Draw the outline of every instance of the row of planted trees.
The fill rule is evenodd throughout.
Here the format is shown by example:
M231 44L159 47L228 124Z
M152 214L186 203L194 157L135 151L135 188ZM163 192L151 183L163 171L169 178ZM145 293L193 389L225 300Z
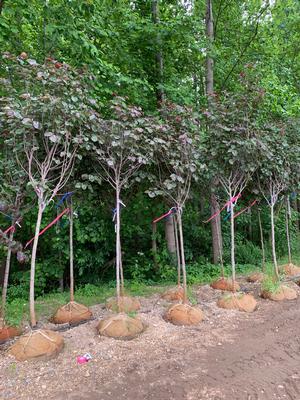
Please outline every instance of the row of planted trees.
M177 323L183 318L184 323L194 323L202 320L202 312L188 305L187 296L183 228L184 207L190 197L193 187L213 182L220 200L224 198L230 212L231 230L231 257L233 288L235 281L235 254L234 207L239 198L246 193L258 199L265 198L270 208L272 227L272 240L275 274L278 279L274 231L274 209L279 195L297 190L299 174L299 136L295 124L291 121L276 121L264 112L264 94L246 76L241 77L240 93L234 96L224 93L218 99L215 95L210 104L209 111L196 112L188 107L162 102L159 114L146 116L138 106L129 105L126 99L116 96L112 100L109 107L102 107L94 89L95 78L84 71L77 72L68 65L49 59L44 64L39 64L24 53L17 57L7 53L2 56L6 68L2 82L0 140L2 150L3 190L2 209L13 211L14 218L9 232L1 232L1 240L8 248L6 275L8 277L11 251L17 252L19 261L25 261L31 245L30 306L31 328L37 328L34 290L36 259L43 215L45 210L61 193L64 188L72 192L79 163L87 172L81 177L93 184L109 183L114 193L114 217L116 237L116 274L117 296L110 301L110 307L119 311L129 311L140 306L124 294L121 231L122 194L133 185L145 180L147 184L149 197L163 197L173 211L176 229L178 269L178 284L183 283L182 296L183 304L171 307L167 315L168 320ZM52 318L54 322L73 322L77 318L88 319L91 315L89 310L74 301L73 258L73 208L68 195L69 202L61 215L68 214L70 221L70 251L71 301ZM121 326L126 336L132 336L143 328L141 321L124 314L99 322L98 330L102 334L113 336L114 326ZM13 240L13 234L28 207L35 206L37 201L38 207L35 234L31 241L23 246ZM56 342L57 332L33 330L16 344L15 353L18 358L26 357L29 341L36 340L46 342L47 352ZM2 316L4 320L6 289L3 290ZM57 346L62 347L62 339L57 338Z

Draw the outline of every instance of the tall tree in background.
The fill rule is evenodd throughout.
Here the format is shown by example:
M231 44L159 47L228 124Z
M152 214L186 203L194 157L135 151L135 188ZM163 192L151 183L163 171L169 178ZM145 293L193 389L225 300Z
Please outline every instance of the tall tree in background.
M214 98L214 61L212 56L214 36L213 7L212 0L207 0L206 5L206 27L207 45L206 68L206 94L207 98L208 110L210 112L213 106ZM215 191L218 185L218 181L217 178L212 181L211 186L211 193L210 197L211 211L212 214L217 214L217 217L211 221L212 237L213 263L218 264L223 259L222 254L223 251L222 238L221 221L219 213L220 208L215 193ZM208 129L209 131L209 124Z

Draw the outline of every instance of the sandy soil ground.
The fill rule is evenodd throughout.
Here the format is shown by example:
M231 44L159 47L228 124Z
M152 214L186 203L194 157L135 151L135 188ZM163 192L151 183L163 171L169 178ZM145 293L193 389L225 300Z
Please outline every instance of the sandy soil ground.
M5 352L9 344L0 345L0 399L51 400L115 400L119 399L138 400L222 400L260 400L279 399L300 400L300 314L299 309L300 299L276 303L258 298L259 289L257 284L247 284L242 281L242 290L253 293L258 300L259 308L252 314L220 309L215 304L221 292L211 289L208 285L195 288L194 295L205 314L205 320L196 327L180 327L167 323L162 319L162 315L168 306L167 302L161 300L158 295L140 299L143 306L140 315L148 325L147 330L139 337L131 341L118 341L97 336L95 328L97 320L108 314L102 304L92 307L96 319L61 333L65 339L65 348L57 358L49 361L17 362ZM89 363L80 365L76 364L76 357L88 352L94 357Z

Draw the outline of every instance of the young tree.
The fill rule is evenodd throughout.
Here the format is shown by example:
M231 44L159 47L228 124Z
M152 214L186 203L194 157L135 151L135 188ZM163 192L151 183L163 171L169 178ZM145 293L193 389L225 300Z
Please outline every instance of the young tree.
M122 193L134 182L134 178L138 170L144 165L148 163L151 159L152 150L151 145L153 142L151 138L155 128L153 119L145 117L142 111L139 107L128 105L123 98L116 96L112 102L111 107L111 119L104 120L99 119L98 131L93 134L90 138L89 147L92 155L98 166L96 176L101 179L109 183L115 193L115 202L114 215L113 219L115 224L116 242L116 282L118 310L121 311L121 298L124 294L121 236L121 208L125 206L121 198Z
M184 247L183 225L182 216L185 204L189 197L192 180L196 181L199 179L200 169L204 167L201 161L200 138L199 124L196 116L191 109L173 104L165 104L161 112L163 123L156 133L154 140L156 144L156 150L154 162L154 166L157 172L151 176L153 188L148 191L149 197L161 196L168 200L170 204L176 209L176 225L178 228L178 268L181 264L184 291L183 302L187 303L186 265Z
M31 257L30 292L30 318L32 327L37 326L34 303L34 290L36 255L43 213L45 209L58 193L66 184L71 174L78 146L82 139L82 132L91 129L94 112L91 107L89 95L83 77L69 66L50 59L42 65L24 55L17 57L5 53L4 58L8 71L6 91L6 95L1 98L2 109L1 116L7 144L12 146L19 164L27 175L30 186L37 196L38 204L38 211Z

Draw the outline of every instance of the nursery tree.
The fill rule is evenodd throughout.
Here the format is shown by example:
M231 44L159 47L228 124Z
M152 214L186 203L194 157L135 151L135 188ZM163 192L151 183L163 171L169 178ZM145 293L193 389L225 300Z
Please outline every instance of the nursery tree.
M91 122L94 112L91 108L88 92L82 75L73 70L68 65L49 59L43 64L39 64L35 60L27 58L27 54L21 54L18 58L6 53L4 59L8 71L6 93L0 100L3 106L1 114L7 144L11 145L19 164L28 176L29 185L36 194L38 201L38 211L31 257L30 292L30 317L32 326L36 326L36 320L34 304L34 286L36 255L43 213L45 209L67 182L71 174L78 146L82 139L82 131L91 129Z
M134 181L135 176L140 167L148 163L151 159L153 141L151 138L155 129L154 119L144 116L142 111L139 107L128 105L125 99L120 97L116 96L111 103L111 118L106 120L98 118L98 131L91 136L88 146L98 166L97 170L96 177L108 182L115 192L115 207L113 213L113 220L115 224L116 242L116 279L118 308L120 303L120 296L123 295L123 275L121 237L121 208L125 206L121 199L121 195L125 189L129 187ZM96 179L91 174L88 178L93 181Z
M234 208L243 191L246 186L247 182L256 169L257 151L259 147L259 142L257 138L258 128L257 124L258 110L263 98L263 92L256 88L250 80L249 82L243 74L241 77L241 92L237 94L224 93L219 98L215 98L213 106L206 114L211 129L205 139L205 151L208 168L208 177L219 181L227 196L226 206L230 214L231 250L231 255L232 277L234 283L235 277L235 238L234 215Z
M190 194L192 180L198 181L201 169L205 167L201 162L200 135L200 131L197 117L190 108L168 103L165 103L161 111L163 123L156 132L154 139L155 145L154 166L156 173L149 176L153 184L153 189L148 191L149 197L161 196L168 200L170 204L176 209L176 224L179 232L178 243L178 267L181 263L183 281L184 297L184 304L187 300L186 266L185 259L183 229L182 215L185 204Z
M279 199L280 194L284 194L285 191L289 192L293 186L298 184L299 176L299 158L300 144L297 129L284 124L283 121L279 124L270 124L261 140L261 150L260 169L259 167L257 178L260 191L268 205L270 209L271 235L272 253L274 272L277 279L279 279L279 272L276 252L275 231L275 218L274 213L275 207Z

